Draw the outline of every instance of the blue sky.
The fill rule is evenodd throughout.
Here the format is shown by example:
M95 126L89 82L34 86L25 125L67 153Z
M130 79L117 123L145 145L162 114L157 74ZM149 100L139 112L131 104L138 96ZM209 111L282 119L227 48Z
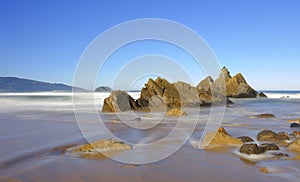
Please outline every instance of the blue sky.
M262 90L268 89L275 90L291 90L300 89L300 2L296 0L283 1L275 0L227 0L188 1L158 0L140 0L116 1L112 0L92 1L63 1L53 0L49 1L29 0L25 1L7 0L2 0L0 7L0 22L1 26L0 33L0 76L16 76L50 82L57 82L71 84L78 60L85 49L99 34L111 27L123 22L140 18L161 18L173 20L183 24L194 30L206 40L216 55L221 65L229 68L233 74L240 72L244 74L248 81L254 88ZM204 76L202 70L198 72L192 69L188 70L194 82L200 81ZM103 73L97 83L103 85L110 85L109 79L103 79L103 77L111 78L112 73ZM107 70L112 69L114 65L122 64L116 58L113 63L107 66ZM193 67L191 63L186 63L187 69ZM152 49L150 45L143 49Z

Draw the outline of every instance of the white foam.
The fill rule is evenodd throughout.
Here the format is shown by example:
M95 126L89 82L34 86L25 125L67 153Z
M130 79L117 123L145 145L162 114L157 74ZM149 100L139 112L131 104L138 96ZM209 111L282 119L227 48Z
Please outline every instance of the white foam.
M284 98L289 99L287 98L296 99L300 99L300 93L283 93L285 92L281 93L271 93L265 92L266 96L269 98Z

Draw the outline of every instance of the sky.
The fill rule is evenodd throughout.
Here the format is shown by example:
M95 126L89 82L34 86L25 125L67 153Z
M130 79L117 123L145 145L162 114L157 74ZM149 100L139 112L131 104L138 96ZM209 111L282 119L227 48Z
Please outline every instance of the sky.
M91 42L104 31L123 22L144 18L159 18L175 21L192 29L206 41L216 56L221 67L226 66L233 75L240 72L245 76L250 85L259 90L300 90L300 1L296 0L285 1L281 0L205 0L189 0L185 1L167 0L126 0L110 0L90 1L68 0L63 1L57 0L28 0L24 1L10 0L1 0L0 5L0 76L13 76L55 83L73 84L73 77L81 56ZM144 54L159 54L171 57L189 73L193 85L197 83L206 76L204 71L199 66L195 66L192 60L171 45L157 42L146 41L127 46L114 53L99 72L95 85L107 85L122 89L128 85L122 85L128 78L124 74L119 81L113 84L113 80L129 60ZM151 75L145 75L138 78L135 83L130 83L133 89L141 88L143 82ZM179 74L177 80L182 80ZM171 80L176 82L176 77Z

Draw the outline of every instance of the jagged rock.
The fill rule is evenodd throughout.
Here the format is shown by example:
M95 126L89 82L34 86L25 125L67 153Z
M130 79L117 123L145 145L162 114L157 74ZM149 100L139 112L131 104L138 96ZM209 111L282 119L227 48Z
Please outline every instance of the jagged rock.
M254 142L255 141L251 138L247 136L241 136L243 137L238 137L238 139L239 139L244 143Z
M255 116L258 118L275 118L275 116L276 115L272 114L266 113L268 114L262 114Z
M201 105L202 103L199 98L198 91L197 89L189 84L180 81L173 84L179 92L182 105Z
M170 109L166 114L166 116L184 116L188 114L184 111L178 108L172 108L174 109Z
M289 126L293 128L296 127L300 127L300 124L298 123L293 123Z
M105 99L104 102L102 109L102 112L121 112L125 111L134 110L138 109L139 107L135 100L127 93L123 91L113 91L108 98Z
M200 90L205 93L211 95L211 87L214 81L212 77L209 76L207 77L203 80L197 85L197 89Z
M287 149L288 147L288 149L300 152L300 139L299 138L295 140L295 141L288 145Z
M107 152L105 151L118 150L128 150L132 148L129 144L119 141L111 139L104 139L106 140L101 140L88 144L83 145L78 147L72 148L71 149L71 153L83 153L81 154L88 153L94 153L100 151Z
M249 154L247 155L254 154L261 154L265 152L266 152L266 148L265 147L261 147L256 144L243 144L245 145L241 146L240 151L239 149L240 153Z
M290 139L289 136L284 133L278 133L278 134L270 130L264 130L259 133L258 132L257 139L259 141L264 141L279 142L283 142Z
M211 91L220 95L223 95L227 97L236 98L256 98L258 94L251 86L249 86L244 77L241 73L239 73L235 76L231 77L230 73L226 67L223 67L220 74L219 78L217 78L214 82L213 79L208 77L202 81L198 84L197 89L205 93L207 93ZM225 93L226 90L226 95Z
M215 133L216 132L211 132L207 133L207 134L204 138L203 143L208 143L209 140L211 140L209 144L209 146L220 145L242 145L243 143L240 139L232 137L228 134L224 128L219 128L219 130Z

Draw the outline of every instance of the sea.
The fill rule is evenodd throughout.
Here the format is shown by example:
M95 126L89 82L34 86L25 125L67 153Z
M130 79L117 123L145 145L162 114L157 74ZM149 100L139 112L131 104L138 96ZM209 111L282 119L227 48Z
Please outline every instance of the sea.
M181 137L186 134L182 132L177 135L173 135L164 143L147 148L137 149L137 155L118 154L112 159L84 159L65 154L64 147L83 144L88 141L111 136L99 130L100 121L104 122L109 130L122 140L137 146L154 142L169 135L178 121L173 117L162 117L162 113L136 113L128 112L117 114L103 114L101 110L104 100L111 93L76 93L75 97L71 92L38 92L34 93L0 93L0 181L121 181L198 181L202 179L206 181L215 181L225 179L229 181L300 181L300 160L271 160L268 155L252 156L246 160L239 152L237 148L209 151L194 147L201 138L206 124L211 112L210 108L195 109L190 112L189 120L196 121L188 125L195 128L180 147L176 148L177 144L182 142ZM300 118L300 91L269 91L264 91L268 98L246 99L232 99L234 104L225 108L222 118L222 126L233 136L249 136L255 139L258 132L264 129L269 129L279 132L291 133L298 129L291 129L287 120ZM258 119L253 116L266 113L274 114L276 118ZM163 147L167 144L177 150L164 157L159 158L160 154L169 152L169 148ZM129 161L146 161L145 165L125 163ZM128 92L135 99L140 97L140 92ZM260 173L259 168L269 168L269 174ZM289 152L283 147L280 152ZM292 157L297 154L289 153ZM155 156L161 160L154 160ZM94 115L101 116L95 119ZM137 128L131 129L131 125ZM179 129L186 131L184 127Z

